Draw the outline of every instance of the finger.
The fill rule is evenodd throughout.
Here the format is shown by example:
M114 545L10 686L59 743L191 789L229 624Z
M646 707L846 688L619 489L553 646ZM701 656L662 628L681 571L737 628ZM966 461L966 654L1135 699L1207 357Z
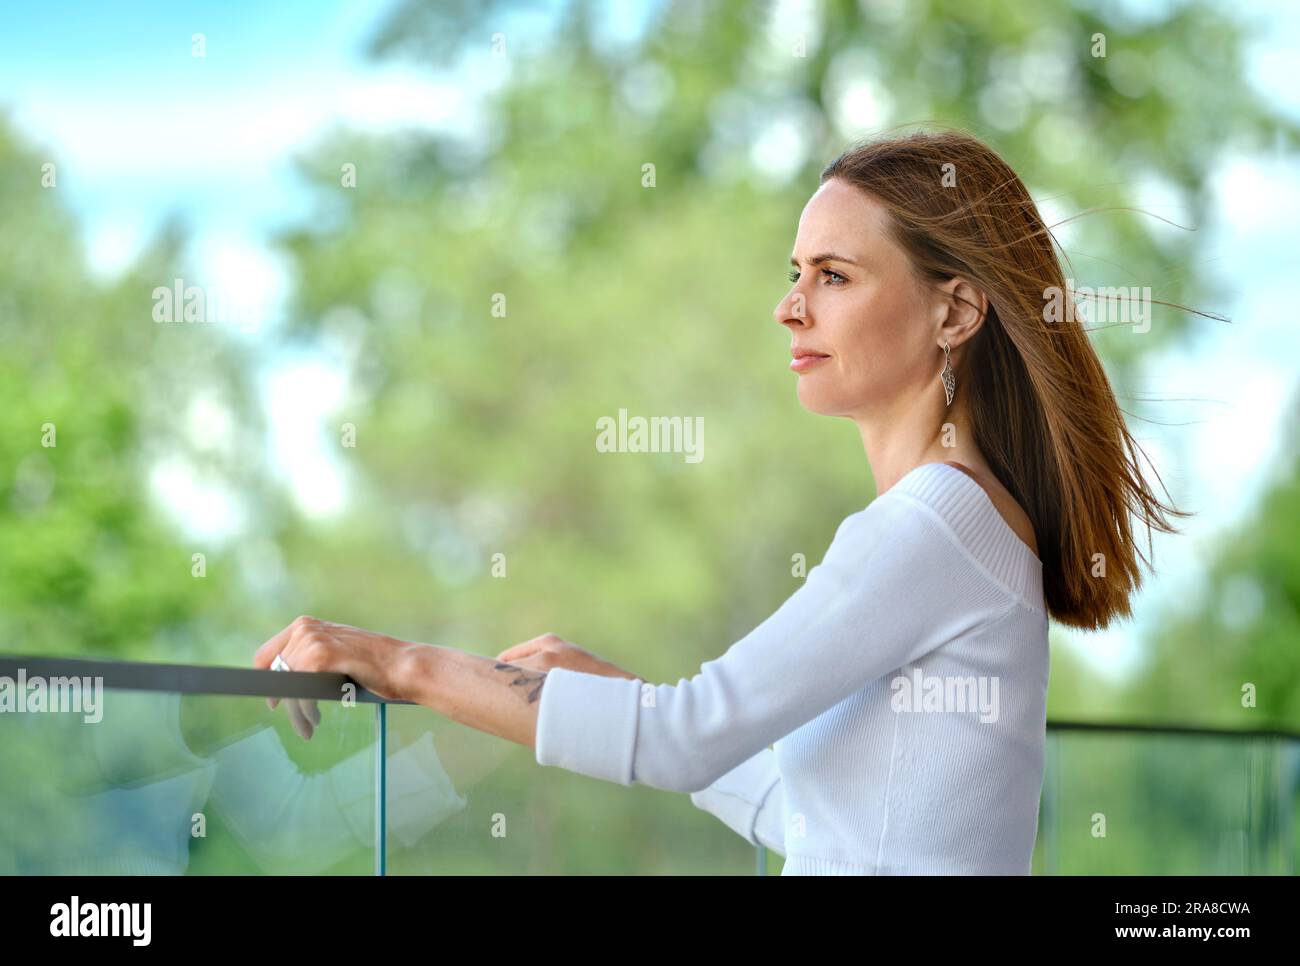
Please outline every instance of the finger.
M296 733L304 740L310 740L313 731L313 727L304 714L298 699L286 699L284 703L292 725Z
M282 657L287 664L292 649L294 625L291 623L262 646L254 657L254 665L269 670L275 662L277 657ZM269 709L273 711L280 704L281 696L268 697L266 702ZM288 662L288 669L293 669L294 665Z
M298 699L282 696L271 698L271 705L273 709L283 701L285 709L296 732L305 739L302 728L308 723L302 712ZM304 670L300 665L302 657L295 657L295 651L300 650L296 646L298 642L291 637L282 648L277 652L287 666L287 670L282 668L282 673L291 673Z
M497 660L508 662L528 657L535 653L538 649L537 645L532 641L528 641L511 647L502 652L497 656Z
M284 697L283 695L277 695L266 698L266 701L268 708L273 711L279 706Z
M316 701L308 698L285 698L284 702L294 729L305 740L310 740L321 720L321 714ZM303 647L304 641L300 636L291 641L280 653L287 666L299 672L315 670Z
M312 703L310 699L299 699L298 704L299 710L302 715L305 728L305 740L311 740L315 732L320 719L318 710L314 712L307 707ZM313 713L316 717L313 721Z
M280 654L290 642L295 626L291 623L269 639L258 649L254 656L253 662L254 668L269 669L276 656Z

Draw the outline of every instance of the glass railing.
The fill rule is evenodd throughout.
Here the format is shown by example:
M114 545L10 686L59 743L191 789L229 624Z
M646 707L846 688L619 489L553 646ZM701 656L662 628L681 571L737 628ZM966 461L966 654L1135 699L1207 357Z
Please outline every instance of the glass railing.
M752 846L681 795L637 785L626 787L535 764L531 750L468 728L415 704L383 701L335 674L0 656L0 874L780 874L783 857ZM1034 874L1292 874L1296 867L1295 814L1300 802L1300 740L1293 734L1050 723ZM273 712L265 699L284 699Z
M1242 732L1214 729L1138 725L1118 726L1049 721L1043 789L1033 871L1037 874L1096 875L1294 875L1298 864L1294 829L1300 802L1300 736L1284 732Z
M380 871L383 823L378 763L383 742L380 704L363 691L347 706L341 700L343 676L92 661L0 658L0 681L14 700L0 714L0 874L364 874ZM266 695L318 699L319 726L309 742L297 737L287 713L268 709Z
M0 874L418 874L753 873L755 849L683 796L641 786L618 786L535 764L531 750L465 727L416 704L384 701L336 674L7 656L0 656ZM308 716L314 725L305 739L294 724ZM269 696L284 699L274 712L266 703Z
M438 770L445 775L447 795L438 803L436 822L430 830L403 836L395 829L396 788L390 779L388 795L389 833L387 867L390 874L689 874L754 874L755 848L712 816L696 808L687 796L639 785L624 786L597 780L560 769L536 766L533 750L457 724L420 705L391 706L386 716L390 746L424 743L436 749ZM413 816L423 814L429 806L416 800L409 807Z

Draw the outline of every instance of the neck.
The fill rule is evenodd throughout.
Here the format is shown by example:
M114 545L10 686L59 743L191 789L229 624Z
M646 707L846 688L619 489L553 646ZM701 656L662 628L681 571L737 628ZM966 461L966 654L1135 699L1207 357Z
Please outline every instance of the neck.
M982 468L984 462L975 444L968 410L960 393L949 407L942 392L925 391L920 397L900 398L886 407L854 415L875 482L877 495L883 494L911 470L924 463L954 461L975 469Z

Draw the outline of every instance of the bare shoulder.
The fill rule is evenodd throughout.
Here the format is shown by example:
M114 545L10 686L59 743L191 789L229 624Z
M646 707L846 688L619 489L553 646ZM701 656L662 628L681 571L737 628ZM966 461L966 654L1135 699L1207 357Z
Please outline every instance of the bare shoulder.
M1018 502L993 474L975 471L965 465L952 461L945 461L946 464L960 470L982 487L1003 519L1017 536L1037 555L1038 551L1034 530L1030 519Z

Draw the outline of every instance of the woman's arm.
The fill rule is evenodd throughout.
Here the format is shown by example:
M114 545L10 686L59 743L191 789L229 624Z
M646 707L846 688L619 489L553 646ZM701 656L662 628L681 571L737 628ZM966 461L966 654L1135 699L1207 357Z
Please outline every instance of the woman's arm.
M690 795L692 803L698 808L713 815L753 845L766 847L784 857L786 853L784 791L774 749L765 748L706 788ZM643 679L553 634L546 634L510 648L498 655L498 659L542 670L558 667L609 677L620 677L636 680Z
M292 671L329 671L343 674L381 697L415 702L470 727L534 748L538 714L546 672L442 646L405 641L375 632L302 615L265 643L255 655L254 666L267 669L279 655ZM272 708L280 700L271 698Z
M445 653L425 656L426 667L413 672L417 681L434 683L427 693L410 699L449 716L462 723L534 747L541 690L548 670L557 666L603 676L642 680L637 676L553 634L548 633L508 649L500 654L494 661L454 649L433 647L432 651ZM470 695L483 688L478 675L490 674L490 682L507 681L510 688L518 688L527 694L531 709L526 721L528 728L526 741L493 729L471 719L459 717L447 709L457 695L463 695L454 682L459 680L469 687ZM515 705L507 698L507 723ZM501 720L489 709L485 722ZM494 684L488 683L489 694ZM444 682L440 688L435 682Z
M971 553L941 513L916 497L890 492L843 520L824 557L779 609L688 680L656 685L554 668L549 670L535 733L536 762L623 785L636 783L671 791L700 792L759 752L892 671L916 663L947 642L992 625L1012 613L1021 599Z
M535 744L538 710L547 672L435 645L416 645L411 652L405 698L429 708L462 724L533 748Z

